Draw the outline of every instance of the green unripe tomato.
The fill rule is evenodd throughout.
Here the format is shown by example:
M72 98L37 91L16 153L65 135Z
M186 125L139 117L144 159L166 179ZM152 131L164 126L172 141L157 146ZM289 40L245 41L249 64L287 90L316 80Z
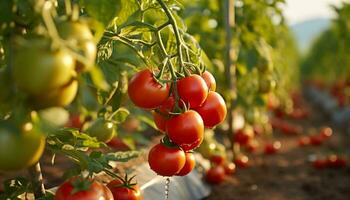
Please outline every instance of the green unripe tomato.
M96 43L94 41L94 37L92 33L87 24L79 21L67 21L58 23L57 27L60 37L65 40L71 45L76 48L81 55L86 59L86 63L76 60L76 70L80 72L81 71L88 71L94 66L96 57L97 51Z
M26 43L17 47L14 55L13 72L14 81L18 88L31 96L36 95L45 94L53 89L58 88L68 83L71 79L75 66L74 60L68 52L62 49L50 50L50 41L43 39L32 39L24 42Z
M93 137L96 137L98 141L107 143L108 142L113 139L114 136L116 135L115 126L113 123L108 121L101 117L98 117L97 119L90 124L86 130L86 133Z
M33 127L33 124L28 122L21 127L21 129L16 129L5 122L1 122L0 125L0 171L10 171L23 169L33 165L37 163L43 152L45 147L45 136L38 129Z

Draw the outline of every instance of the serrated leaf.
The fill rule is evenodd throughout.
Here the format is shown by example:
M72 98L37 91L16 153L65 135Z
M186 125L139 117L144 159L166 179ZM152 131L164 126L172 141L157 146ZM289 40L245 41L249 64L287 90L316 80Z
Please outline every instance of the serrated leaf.
M109 160L113 161L122 162L126 162L130 160L139 156L140 156L140 152L138 151L127 151L125 152L119 152L113 153L109 153L105 156L107 156Z
M139 8L138 4L136 0L121 0L121 7L120 12L118 12L117 16L115 19L113 23L114 24L118 26L126 22L130 16L132 16Z

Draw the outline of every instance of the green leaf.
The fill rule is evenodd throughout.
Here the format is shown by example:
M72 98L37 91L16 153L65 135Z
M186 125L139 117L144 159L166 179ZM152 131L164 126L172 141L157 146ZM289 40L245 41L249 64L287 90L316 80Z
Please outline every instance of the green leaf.
M99 21L107 27L110 23L116 16L118 12L122 9L121 4L121 0L82 0L83 4L86 9L87 13L92 17Z
M107 156L109 160L113 161L122 162L126 162L139 156L140 156L141 153L138 151L128 151L124 152L119 152L113 153L109 153L105 156Z
M90 72L90 74L92 81L97 88L102 90L107 91L110 87L107 82L106 82L103 74L100 68L94 67Z
M130 16L132 16L139 8L138 4L136 0L121 0L121 7L120 12L118 12L117 16L115 19L113 23L114 24L118 26L126 22Z
M117 123L121 123L125 121L129 115L130 114L129 110L125 109L127 108L122 107L120 108L113 113L113 120Z

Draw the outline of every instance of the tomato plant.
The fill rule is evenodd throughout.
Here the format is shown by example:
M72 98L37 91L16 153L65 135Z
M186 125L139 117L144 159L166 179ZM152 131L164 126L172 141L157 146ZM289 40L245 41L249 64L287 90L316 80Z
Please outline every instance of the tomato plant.
M103 142L109 142L115 135L115 127L113 123L108 121L101 117L99 117L89 125L88 126L86 129L86 131L90 136L98 138L96 139Z

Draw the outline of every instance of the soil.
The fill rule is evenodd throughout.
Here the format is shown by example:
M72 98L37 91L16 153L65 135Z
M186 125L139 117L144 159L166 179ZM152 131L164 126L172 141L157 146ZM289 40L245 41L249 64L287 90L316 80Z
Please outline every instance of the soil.
M264 155L260 153L249 156L252 166L246 169L238 169L236 173L225 182L220 185L213 186L211 195L204 200L350 200L350 171L349 162L346 168L338 169L328 169L318 170L313 168L310 160L316 156L321 158L333 153L344 156L349 161L349 150L350 143L349 136L346 132L333 127L333 133L332 137L320 146L299 147L297 142L298 136L288 136L284 135L279 132L274 133L275 137L282 143L282 147L279 153L274 155ZM313 114L308 120L294 121L288 120L292 123L302 125L304 132L313 132L318 130L323 126L331 126L329 120L325 119L317 112L317 108L313 108Z

